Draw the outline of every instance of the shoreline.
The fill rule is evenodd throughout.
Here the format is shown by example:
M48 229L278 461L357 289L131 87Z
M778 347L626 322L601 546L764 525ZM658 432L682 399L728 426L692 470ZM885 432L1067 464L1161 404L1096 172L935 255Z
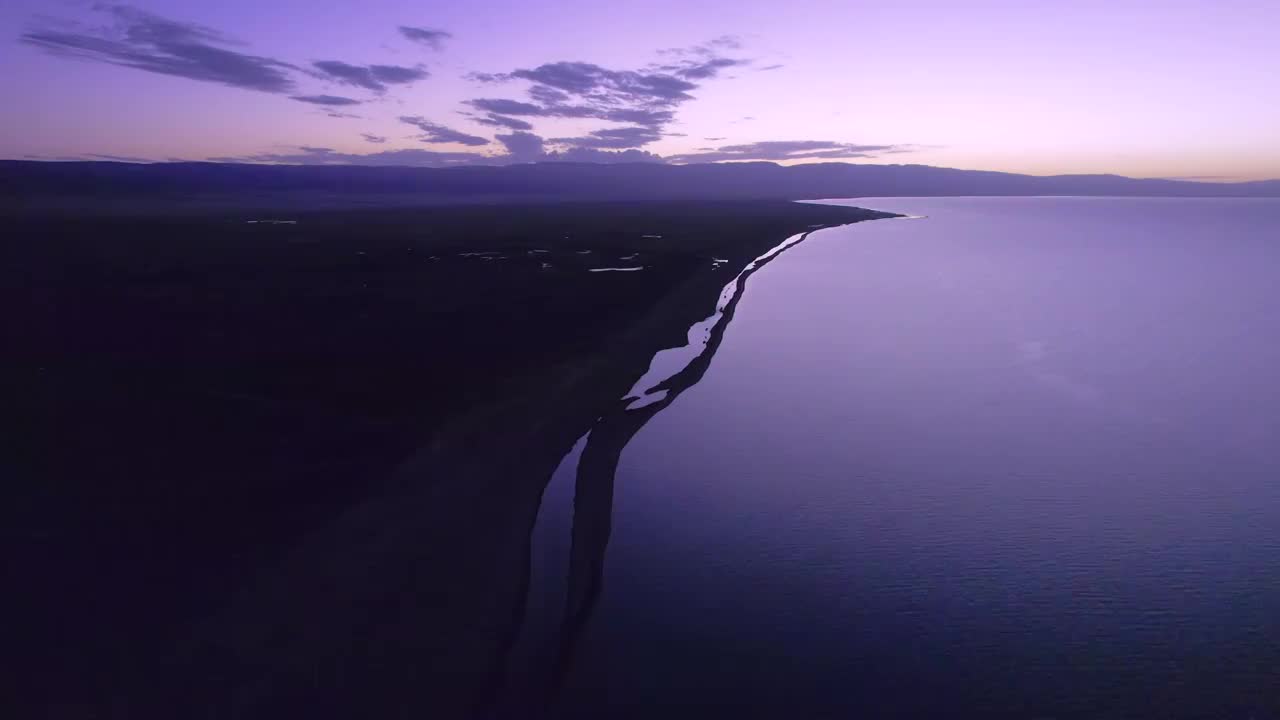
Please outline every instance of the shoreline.
M292 710L334 705L371 712L370 698L461 716L485 691L475 679L497 676L527 578L528 546L543 488L567 451L643 376L654 353L687 341L687 329L714 308L729 278L798 230L889 216L845 207L810 208L796 204L635 204L517 208L504 215L472 208L396 215L349 213L301 217L298 226L204 224L185 246L168 240L187 223L87 225L86 251L73 231L36 229L56 241L27 247L38 276L46 252L56 268L69 256L101 276L111 302L138 282L149 304L123 306L121 312L167 310L153 277L177 284L202 283L193 298L207 305L225 296L251 314L229 316L215 303L205 314L220 332L271 331L275 343L329 343L368 326L359 315L336 326L328 308L377 303L392 349L421 335L421 353L398 358L392 372L375 372L390 359L379 344L335 347L369 356L367 372L340 354L331 376L314 353L295 356L318 381L330 377L347 387L275 385L272 364L222 377L203 355L196 375L139 373L145 366L122 364L123 383L102 370L83 371L35 342L31 358L60 373L18 396L18 407L39 401L47 385L72 402L89 393L109 424L73 404L47 429L39 423L27 431L72 449L93 434L91 448L61 455L105 468L65 468L60 475L74 481L30 500L21 527L56 535L59 560L32 544L31 557L88 589L59 602L70 607L106 590L109 607L128 601L109 629L86 612L74 632L101 634L92 651L61 671L38 661L44 679L61 687L129 689L110 700L180 708L201 704L248 717L277 717ZM184 465L206 452L219 461L195 473L155 462L154 479L143 473L129 490L130 503L104 505L93 498L115 486L87 481L127 470L155 454L133 438L153 432L137 408L148 407L181 442L163 441ZM569 258L646 255L643 273L541 272L538 248L558 248ZM297 438L299 459L324 471L299 473L288 453L266 466L240 444L269 440L302 422L317 428ZM181 565L150 567L150 556L121 554L97 537L118 525L141 543L164 543ZM520 248L507 262L412 263L412 256L447 248ZM224 282L263 284L265 302L297 306L283 335L264 319L253 293L206 294ZM354 289L302 306L278 289L301 260L316 265L287 288L314 295L337 280ZM459 400L424 422L382 410L416 409L432 388L453 389ZM246 436L200 433L204 416L234 418ZM32 586L32 647L43 646L39 602L49 592ZM453 370L438 378L421 375L444 350L457 355ZM474 333L466 349L434 343L434 332ZM93 526L81 529L63 507L93 507ZM364 439L342 424L354 409L367 414ZM176 573L184 580L135 587L131 578ZM100 546L101 570L82 566L83 546ZM525 334L491 349L486 333L506 333L505 326ZM387 652L396 655L397 672L383 677L373 672ZM534 315L513 292L526 285L538 301ZM395 597L412 598L413 608L372 610ZM407 438L417 435L419 449L392 463ZM444 219L469 239L462 245L441 232ZM113 363L152 357L154 342ZM486 304L473 310L453 290L479 296ZM421 294L460 305L444 314ZM167 499L172 477L182 477L182 495ZM224 467L245 473L226 488ZM153 334L162 324L129 315ZM157 677L173 693L156 698ZM361 290L361 279L380 288L375 296ZM429 382L414 394L402 382ZM171 596L190 584L198 596ZM123 646L110 639L122 633L134 638ZM441 239L414 244L425 231ZM359 342L386 342L366 332ZM87 707L109 700L81 697ZM181 325L182 338L201 328ZM489 355L503 346L516 356ZM218 353L238 350L222 340Z

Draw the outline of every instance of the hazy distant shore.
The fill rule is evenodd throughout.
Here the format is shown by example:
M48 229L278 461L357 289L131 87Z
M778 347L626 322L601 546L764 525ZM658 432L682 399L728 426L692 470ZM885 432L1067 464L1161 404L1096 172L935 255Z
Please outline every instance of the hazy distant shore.
M592 164L586 163L539 163L502 166L439 168L324 165L310 166L195 163L132 164L107 162L60 162L0 161L0 212L189 214L211 209L274 208L297 212L329 208L394 207L468 203L496 204L513 202L762 200L908 196L1045 195L1207 197L1280 197L1280 180L1228 183L1129 178L1115 175L1074 175L1038 176L915 165L882 165L833 162L784 166L766 162L677 165L654 163Z

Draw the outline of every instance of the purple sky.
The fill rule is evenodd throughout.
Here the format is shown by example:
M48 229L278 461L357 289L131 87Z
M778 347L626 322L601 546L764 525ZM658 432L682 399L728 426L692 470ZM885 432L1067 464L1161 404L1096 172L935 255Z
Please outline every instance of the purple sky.
M675 162L747 159L916 163L1034 173L1114 172L1141 177L1248 179L1280 178L1280 2L1261 0L1013 2L658 0L635 3L532 0L429 4L414 0L219 0L142 0L125 6L79 0L6 0L0 7L1 44L0 157L235 158L265 161L449 164L567 158L607 160L647 153Z

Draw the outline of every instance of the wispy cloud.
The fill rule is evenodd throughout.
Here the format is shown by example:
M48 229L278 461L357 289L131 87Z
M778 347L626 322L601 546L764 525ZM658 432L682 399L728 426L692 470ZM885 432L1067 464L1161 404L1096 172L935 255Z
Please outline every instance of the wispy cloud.
M486 138L468 134L427 120L420 116L402 116L398 119L403 123L417 127L423 134L417 137L421 142L430 143L455 143L470 146L478 146L487 145L491 142Z
M331 148L304 146L284 152L261 153L252 155L212 157L205 159L210 162L264 164L434 167L487 166L534 162L573 162L602 164L615 163L662 162L660 156L634 149L616 151L586 148L574 148L558 151L548 151L542 138L531 133L517 131L509 134L497 134L496 139L506 151L502 154L488 155L472 152L444 152L421 149L389 150L365 154L339 152Z
M673 59L665 63L657 64L652 68L665 73L669 73L688 80L704 80L714 77L724 70L751 64L751 60L726 56L725 52L736 51L742 48L741 38L731 35L725 35L702 44L684 48L672 48L659 52Z
M318 72L319 77L346 85L368 89L379 93L385 92L391 84L409 84L428 77L429 73L423 67L407 67L387 65L377 65L361 66L334 60L314 61L313 66Z
M520 131L527 131L532 129L532 124L526 121L515 118L493 113L489 113L484 116L475 118L475 122L484 125Z
M690 81L669 74L611 70L594 64L581 62L553 62L530 69L520 69L510 73L511 77L525 80L600 104L632 106L673 105L693 98L687 93L698 86Z
M361 104L361 101L345 97L321 94L323 95L291 96L293 100L317 105L330 106L348 106Z
M361 136L366 141L373 144L382 144L386 142L387 138L383 136L380 136L368 133L362 133Z
M831 141L806 141L769 141L723 146L710 150L670 156L666 158L669 162L682 163L697 163L731 161L784 161L818 159L849 159L873 157L882 154L911 151L912 146L900 145L864 145Z
M665 51L666 61L637 70L615 69L581 61L558 61L501 73L471 73L467 78L486 85L498 85L520 81L527 82L526 99L483 97L471 99L465 103L487 115L477 121L486 124L504 123L505 127L526 131L532 129L533 122L521 120L519 126L509 123L511 118L549 118L592 119L621 124L625 126L592 130L580 136L551 138L547 142L565 149L610 150L642 147L661 138L666 127L674 121L677 107L694 99L693 92L705 81L717 76L725 69L747 64L749 60L730 57L724 53L741 47L737 38L726 36L698 46Z
M206 158L209 162L309 165L344 165L445 167L475 164L485 157L469 152L442 152L420 149L392 150L366 154L341 153L330 148L302 146L291 152L266 153L244 156Z
M383 64L357 65L335 60L321 60L306 68L272 57L242 52L242 44L213 28L167 18L129 5L101 3L90 5L90 11L108 22L78 22L40 18L32 29L20 35L20 41L60 57L119 66L147 72L268 93L287 94L299 102L335 107L359 104L359 100L331 94L297 93L299 81L310 77L383 93L391 86L414 83L430 76L422 65L410 67Z
M399 26L399 32L408 39L436 51L441 50L444 42L452 37L451 33L443 30L431 28L408 26Z
M109 15L114 22L111 28L53 27L32 30L19 36L21 41L60 56L127 67L143 71L271 93L286 93L294 90L295 84L289 73L296 66L271 58L243 53L224 47L235 43L215 30L203 26L171 20L130 6L102 4L93 6L94 10Z
M105 154L88 154L84 157L89 158L116 162L133 163L149 163L154 161L149 159L130 156L124 156Z
M573 147L601 149L622 149L639 147L659 140L662 136L660 131L650 127L630 126L632 127L610 128L593 131L586 136L554 138L550 142L559 145L565 145Z

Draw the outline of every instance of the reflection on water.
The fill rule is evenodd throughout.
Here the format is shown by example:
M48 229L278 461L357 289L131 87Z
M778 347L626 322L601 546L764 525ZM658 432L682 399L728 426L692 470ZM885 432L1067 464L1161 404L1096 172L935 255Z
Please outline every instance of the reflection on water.
M929 216L912 222L876 222L820 232L726 299L723 321L697 324L686 351L656 358L650 373L585 439L570 493L545 497L542 511L569 539L551 579L564 594L533 596L537 620L554 626L537 692L524 693L553 717L658 717L670 710L734 717L1278 717L1280 566L1280 450L1270 437L1280 422L1280 341L1270 320L1280 309L1276 201L1226 201L955 198L879 200L879 207Z
M606 554L611 532L616 474L623 450L644 425L702 379L719 347L752 275L810 234L804 233L792 236L746 266L741 273L726 285L712 315L689 328L687 346L660 351L653 359L648 373L599 420L569 454L556 475L562 475L567 463L576 462L572 507L571 543L568 553L568 568L560 627L548 675L528 691L542 696L516 699L513 705L526 714L534 709L550 714L575 665L581 641L591 621L601 595ZM556 493L549 486L541 502L553 500ZM537 669L517 668L517 672L537 674ZM555 525L540 519L534 530L537 534L541 525ZM537 632L527 627L517 630L517 634ZM529 622L530 611L526 606L525 623Z
M726 285L719 298L714 312L707 318L693 325L687 333L687 344L681 347L665 349L657 353L651 361L650 368L624 399L627 409L637 410L663 400L669 402L674 399L672 388L679 385L680 391L695 384L707 368L724 334L725 329L732 318L735 307L741 299L748 278L787 249L802 241L810 233L802 233L790 237L747 265L733 280Z

